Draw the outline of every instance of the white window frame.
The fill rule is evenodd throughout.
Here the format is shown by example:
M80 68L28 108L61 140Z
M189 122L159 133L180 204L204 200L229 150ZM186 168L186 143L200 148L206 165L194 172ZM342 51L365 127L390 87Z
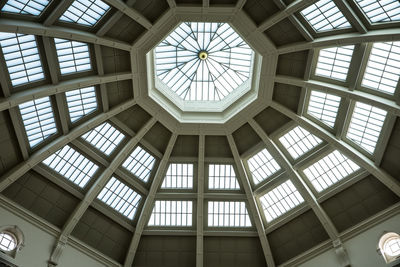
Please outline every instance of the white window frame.
M226 228L233 229L231 228L242 230L246 230L254 227L250 212L246 201L242 200L217 200L207 199L205 207L205 213L207 217L207 228L220 229ZM210 225L210 203L216 203L217 206L213 205L213 212L211 215L214 215L212 221L214 221L214 216L219 217L217 218L218 224L222 219L223 223L228 220L228 225ZM245 212L243 213L237 212L236 207L237 204L239 204L241 209L244 204ZM232 219L235 223L238 218L239 220L239 225L235 225L231 225ZM218 211L215 211L215 207L217 207ZM229 211L225 212L227 207ZM239 216L243 216L243 222L241 217ZM248 217L248 221L246 220L246 216ZM249 221L250 225L246 225ZM220 210L222 206L222 211ZM242 223L245 225L240 225Z
M195 216L196 212L196 202L192 200L180 199L156 199L154 202L153 208L151 212L149 217L149 221L147 223L147 227L151 228L168 229L180 228L180 229L184 228L185 229L192 228L196 226ZM167 203L165 204L166 206L169 202L172 208L172 202L182 202L184 201L191 204L191 214L186 218L190 217L191 225L168 225L154 224L150 224L151 219L152 221L153 212L156 206L158 201ZM180 213L181 215L184 214L190 214L188 213ZM187 205L187 210L190 210L188 207ZM164 213L161 210L160 213ZM176 214L174 213L170 212L172 213L170 214ZM178 215L177 218L179 217Z

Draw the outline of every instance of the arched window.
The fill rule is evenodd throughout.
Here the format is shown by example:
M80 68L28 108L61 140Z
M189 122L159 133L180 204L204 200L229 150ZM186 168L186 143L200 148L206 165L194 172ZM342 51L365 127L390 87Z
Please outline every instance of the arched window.
M0 226L0 252L2 252L5 254L14 258L19 250L23 247L24 241L24 236L21 230L16 226L12 226L8 225L9 226Z
M392 232L387 232L389 233L386 233L380 238L379 243L379 248L382 255L386 262L386 263L390 263L398 259L400 259L400 235L396 233Z
M7 231L4 231L0 233L0 249L7 252L15 249L17 245L17 240L15 236L11 233Z

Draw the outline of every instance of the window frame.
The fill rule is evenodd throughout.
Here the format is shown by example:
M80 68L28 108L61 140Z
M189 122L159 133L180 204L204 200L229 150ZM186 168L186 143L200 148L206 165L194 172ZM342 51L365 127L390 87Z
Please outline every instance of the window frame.
M198 184L198 162L190 159L176 159L172 157L171 157L166 168L164 173L163 174L163 178L161 182L157 192L163 193L166 192L182 193L197 192ZM192 164L193 166L193 182L192 180L193 187L191 188L163 188L161 187L167 172L170 165L171 164Z
M205 230L220 231L246 231L253 230L257 227L255 227L255 223L250 209L247 200L229 199L226 198L222 199L211 198L203 199L204 203L204 209L203 222L204 228ZM251 224L251 226L209 226L208 223L208 219L209 215L208 210L208 203L210 202L244 202Z
M137 144L129 153L119 166L118 169L119 169L123 172L126 177L130 177L134 179L141 184L146 187L153 182L154 177L160 163L160 159L149 149L143 144L143 143L139 142ZM154 157L154 164L151 170L147 181L145 182L123 166L123 164L129 157L137 147L139 147L146 151L148 153L153 157ZM120 131L123 132L126 136L125 140L128 140L132 138L129 134L124 131Z
M208 159L210 160L205 160L204 167L204 178L205 176L204 185L204 191L208 193L244 193L243 187L239 178L238 171L238 170L235 163L233 159L229 160L217 159ZM235 173L236 177L239 187L239 189L210 189L209 186L209 165L232 165L233 169Z
M197 226L197 219L196 221L197 215L196 217L197 211L197 199L193 199L185 198L186 199L180 198L160 198L156 196L150 213L149 212L149 217L146 223L146 227L152 230L195 230ZM192 203L192 225L190 226L171 226L163 225L165 226L157 225L149 225L149 220L150 222L151 215L155 206L156 201L191 201Z

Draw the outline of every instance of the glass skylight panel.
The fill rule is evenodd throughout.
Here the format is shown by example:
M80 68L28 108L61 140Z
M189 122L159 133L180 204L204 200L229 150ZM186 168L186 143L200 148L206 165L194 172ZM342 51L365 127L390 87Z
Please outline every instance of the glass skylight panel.
M9 73L12 85L16 86L44 79L44 74L35 36L31 35L0 32L0 44Z
M257 184L263 181L275 173L279 170L280 170L280 166L278 164L273 158L269 152L265 149L264 149L252 157L248 160L248 164L254 183Z
M82 138L98 149L106 155L109 156L120 143L125 136L119 131L110 124L106 122L98 126L92 130L84 134Z
M321 0L311 5L305 9L300 12L316 32L320 32L339 29L350 28L351 26L348 21L332 0Z
M297 158L303 155L315 147L322 142L322 140L301 127L297 126L296 127L278 139L287 150L294 159L298 159Z
M97 165L78 152L74 149L67 145L61 149L56 152L44 160L43 163L63 176L70 181L82 188L83 188L92 177L95 172L97 171L98 167Z
M208 201L208 227L250 227L252 226L248 212L244 201Z
M151 226L192 226L193 201L179 201L171 200L173 201L161 200L157 200L153 209L148 225Z
M65 93L71 122L75 122L84 116L96 110L97 108L97 101L96 94L94 86L90 86L92 87L88 87L75 90L69 91Z
M220 164L209 164L208 169L209 167L209 172L208 179L209 177L208 185L209 189L218 190L236 190L240 189L240 188L234 169L232 165Z
M114 177L112 177L105 186L97 197L99 199L107 205L128 218L132 220L134 217L142 197L136 192L126 185Z
M260 199L260 200L267 222L270 222L284 214L299 205L304 202L303 198L290 180L286 181L265 194Z
M346 137L360 146L367 151L372 154L374 151L384 123L387 113L386 111L361 102L356 102L356 103L347 133Z
M372 23L396 21L400 20L400 2L397 0L356 0L356 1L362 10L368 18Z
M303 171L314 187L319 193L346 177L358 170L360 167L355 163L336 150L329 154L320 160L310 166Z
M147 182L150 176L153 167L155 162L155 158L146 151L140 147L139 146L135 148L135 149L126 160L123 164L122 166L129 171L138 178L145 182Z
M89 49L88 45L85 43L56 38L54 39L60 68L61 74L67 74L81 71L90 70L91 68L91 63Z
M76 23L87 26L92 26L96 24L110 8L110 6L100 0L75 0L69 8L65 12L60 18L61 21L71 22L72 23Z
M44 9L46 8L50 1L48 0L8 0L1 10L3 12L15 13L20 14L25 14L37 16L41 14Z
M400 75L400 42L387 42L383 43L374 43L369 58L362 82L363 86L389 94L393 94L397 86Z
M168 189L189 189L193 188L193 164L187 164L171 163L168 169L165 177L163 182L161 186L161 188Z
M322 122L330 127L334 127L338 110L340 104L341 98L337 96L317 91L311 91L309 103L307 113L312 116L316 118Z
M57 132L53 111L49 97L43 97L43 98L32 100L19 105L20 112L30 147L34 147L36 145L40 143L50 136Z
M315 74L321 76L345 81L347 77L348 72L354 48L354 44L349 46L345 46L326 48L320 50L317 64Z
M156 75L165 85L183 100L192 101L220 101L239 87L250 78L253 58L253 51L241 37L226 23L196 22L184 22L159 44L155 49L155 57Z

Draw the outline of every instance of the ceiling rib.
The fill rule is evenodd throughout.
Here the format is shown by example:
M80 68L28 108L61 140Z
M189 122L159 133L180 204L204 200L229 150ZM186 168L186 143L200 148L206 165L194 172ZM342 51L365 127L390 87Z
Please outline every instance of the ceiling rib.
M234 158L235 164L237 168L238 172L237 176L240 180L244 190L246 194L249 211L252 215L255 226L257 230L260 241L264 254L265 259L268 267L276 267L273 257L271 249L266 235L265 228L253 194L249 180L245 170L239 153L235 142L233 137L230 133L229 135L227 135L229 145Z
M204 0L202 1L202 5L204 8L208 8L210 5L210 4L209 0Z
M205 135L199 135L198 164L198 172L197 183L198 181L197 188L198 188L197 193L197 221L196 225L197 229L196 234L196 267L203 267L204 251L204 226L203 224L204 220L203 216L204 212L204 200L205 168L204 164L205 160Z
M176 8L176 4L175 0L165 0L167 1L170 8Z
M68 8L73 2L75 0L62 0L64 1L60 1L58 4L48 17L46 19L43 23L43 25L48 26L49 26L55 23L57 19L59 19L62 15Z
M236 5L235 9L240 10L241 10L246 3L247 0L238 0Z
M149 193L146 199L142 210L140 214L136 228L125 259L124 267L131 267L138 247L141 236L151 214L153 207L155 198L157 191L160 186L162 182L168 166L168 162L173 148L177 138L177 134L173 133L171 136L164 154L161 160L158 168L152 183L150 187Z
M39 23L33 22L10 19L0 19L0 31L5 32L31 34L43 36L60 38L69 39L106 46L128 51L132 50L130 44L113 39L109 38L103 38L91 33L74 29L66 28L67 27L53 26L48 27Z
M386 110L393 113L398 116L400 116L400 106L393 100L374 95L361 91L350 91L347 87L333 84L321 81L313 80L305 80L295 77L283 75L276 75L275 82L289 85L293 85L297 87L304 87L308 89L315 89L325 91L325 90L329 93L343 97L352 99L356 101L361 101L372 105Z
M98 74L98 75L103 76L104 76L104 64L102 55L101 50L101 46L96 44L94 46L94 50L96 59L96 63ZM99 85L100 89L101 99L101 104L103 111L108 111L109 109L109 101L107 92L107 88L104 82Z
M27 142L25 136L25 130L20 118L20 115L17 107L13 107L8 110L9 112L12 123L12 125L16 135L19 147L20 148L23 159L26 160L29 158L29 150Z
M348 20L353 27L360 33L366 33L368 32L367 28L366 28L358 17L353 10L352 10L347 2L343 0L333 0L337 6L343 14Z
M67 144L71 141L79 137L88 131L102 123L121 112L131 107L136 104L136 100L129 100L119 105L107 112L102 113L83 123L72 130L67 134L59 137L35 152L31 155L29 159L17 165L2 176L0 180L0 192L6 188L21 177L32 168L36 165L41 162L49 156L57 151Z
M49 262L53 264L57 264L62 252L68 241L68 238L79 221L87 209L100 192L104 187L115 171L122 163L128 156L133 149L140 141L143 137L151 128L155 124L157 120L154 118L152 118L140 129L136 136L130 139L128 143L121 149L115 157L110 164L97 179L91 187L87 192L83 200L80 202L63 227L62 231L55 245L50 257Z
M11 93L10 79L8 75L8 71L0 71L0 81L1 89L3 93L4 97L8 97L12 94ZM3 70L8 70L4 55L2 49L0 49L0 69Z
M321 127L310 120L302 116L300 116L284 106L274 101L271 103L271 107L280 112L291 119L296 122L302 127L324 140L343 153L374 176L381 182L394 192L398 196L400 196L400 182L383 170L374 164L374 162L365 156L360 152L342 140L337 139L334 135Z
M346 33L340 34L317 38L312 41L308 42L300 42L292 44L286 45L281 46L277 48L277 54L283 54L301 51L320 47L339 46L354 44L370 42L400 41L400 33L398 28L390 28L388 29L371 30L364 34L362 33Z

